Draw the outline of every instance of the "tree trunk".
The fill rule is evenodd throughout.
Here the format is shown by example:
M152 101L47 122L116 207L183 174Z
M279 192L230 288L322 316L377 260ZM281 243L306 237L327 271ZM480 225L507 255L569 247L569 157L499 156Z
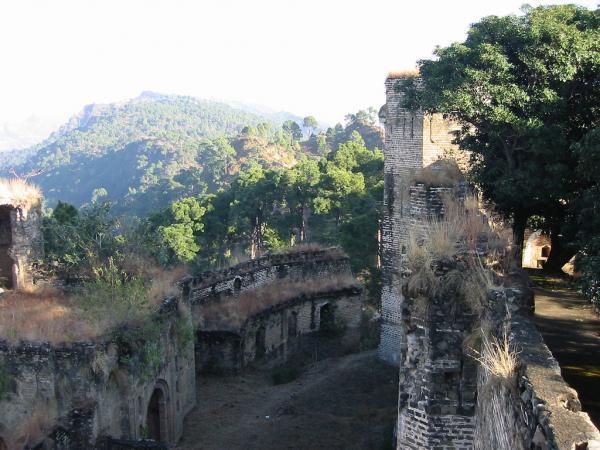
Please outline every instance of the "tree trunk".
M299 236L299 240L301 243L305 241L306 236L305 235L306 227L305 214L303 206L300 210L300 214L301 220Z
M383 250L382 247L382 221L378 219L377 240L377 249L376 262L376 266L377 268L381 268L381 262Z
M518 267L522 267L522 261L524 246L524 237L526 225L528 217L527 213L523 211L517 211L514 213L513 224L513 232L515 247L515 255L517 259L517 263Z
M562 273L562 268L570 259L573 255L565 246L565 240L561 233L560 227L556 225L550 227L551 248L549 257L544 266L544 271L552 273Z

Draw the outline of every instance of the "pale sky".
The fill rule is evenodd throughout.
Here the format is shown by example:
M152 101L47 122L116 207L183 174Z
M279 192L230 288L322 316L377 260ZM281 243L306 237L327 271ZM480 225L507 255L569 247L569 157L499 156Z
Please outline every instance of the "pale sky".
M0 122L16 122L33 115L63 122L86 104L112 102L134 97L145 90L254 103L303 115L310 114L330 123L341 121L346 113L383 103L383 82L388 71L415 67L417 59L430 57L433 47L464 39L468 26L485 15L518 13L523 0L423 0L419 1L381 0L344 1L314 0L291 1L281 0L0 0ZM579 0L579 4L593 9L599 0ZM532 6L550 3L530 0Z

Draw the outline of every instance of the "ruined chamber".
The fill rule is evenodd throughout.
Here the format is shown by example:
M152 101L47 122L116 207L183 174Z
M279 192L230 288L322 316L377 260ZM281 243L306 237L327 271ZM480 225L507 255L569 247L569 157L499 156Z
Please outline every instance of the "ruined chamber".
M0 287L7 289L21 289L34 283L34 263L43 256L43 246L41 234L41 194L36 187L17 180L0 180Z

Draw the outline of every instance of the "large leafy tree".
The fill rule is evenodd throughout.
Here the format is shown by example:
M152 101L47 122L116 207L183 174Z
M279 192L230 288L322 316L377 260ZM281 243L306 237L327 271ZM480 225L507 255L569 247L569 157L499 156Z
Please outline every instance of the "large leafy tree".
M472 175L484 193L505 216L512 218L517 242L521 244L527 219L534 214L544 217L551 232L553 243L552 260L559 264L564 261L562 252L563 224L568 220L570 194L581 189L581 181L574 175L577 162L571 146L597 124L600 95L598 76L599 71L600 13L572 5L526 8L524 14L503 17L489 16L472 26L465 41L435 50L436 59L420 61L420 73L425 85L424 91L417 90L414 84L404 83L398 87L406 92L407 106L419 106L428 111L445 113L463 126L456 138L461 147L472 152Z
M573 150L579 161L576 173L587 186L574 199L571 206L576 220L574 224L578 241L580 245L580 257L578 263L578 269L581 273L582 287L585 294L600 307L600 128L596 128L584 136L582 140L573 146Z

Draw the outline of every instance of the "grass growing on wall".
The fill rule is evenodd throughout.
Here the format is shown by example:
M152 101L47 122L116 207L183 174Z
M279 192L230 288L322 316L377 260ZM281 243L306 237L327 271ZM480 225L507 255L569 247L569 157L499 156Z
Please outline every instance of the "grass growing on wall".
M179 268L168 271L155 269L140 276L129 276L113 264L98 270L93 279L85 283L79 291L69 292L50 287L37 287L27 290L5 292L0 303L0 338L14 344L23 341L49 342L55 344L79 341L92 341L123 325L147 320L165 298L177 292L174 282L183 276L183 271Z
M237 329L251 316L274 305L280 304L302 295L307 295L349 288L359 288L359 283L352 276L336 276L331 278L306 281L280 281L256 288L244 291L239 295L218 302L209 304L203 307L201 316L203 320L205 329Z

